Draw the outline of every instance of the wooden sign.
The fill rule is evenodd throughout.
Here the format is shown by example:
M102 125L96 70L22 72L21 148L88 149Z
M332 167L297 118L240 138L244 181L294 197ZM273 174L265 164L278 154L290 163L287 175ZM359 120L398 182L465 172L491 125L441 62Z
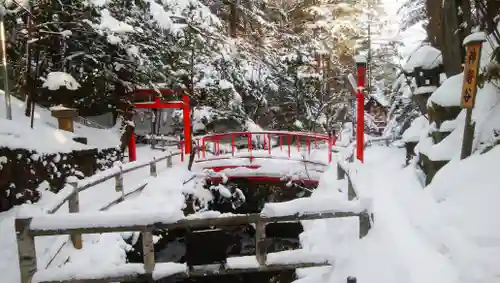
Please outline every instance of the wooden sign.
M468 43L466 46L466 53L464 73L463 86L461 100L461 108L471 109L474 107L477 90L477 82L479 65L481 52L482 42L478 41Z

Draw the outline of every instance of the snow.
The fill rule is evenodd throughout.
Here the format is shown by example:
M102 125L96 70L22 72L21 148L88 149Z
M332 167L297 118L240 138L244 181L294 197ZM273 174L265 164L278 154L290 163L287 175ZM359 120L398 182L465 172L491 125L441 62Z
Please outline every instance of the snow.
M156 263L153 272L153 280L158 280L165 277L175 275L173 274L185 273L187 272L187 268L186 264L175 263L171 262L164 262L166 263L160 262L162 263Z
M259 266L256 256L244 256L240 257L228 257L226 266L231 269L241 269L254 268L258 268Z
M31 129L28 124L21 123L18 119L10 120L0 119L0 146L4 146L13 149L22 148L29 150L34 150L39 153L70 152L74 150L90 149L92 147L73 141L74 134L61 130L55 129L51 129L47 127L36 127L35 129Z
M77 122L74 123L74 133L59 130L57 119L52 116L50 109L46 109L36 105L34 113L34 128L30 129L30 118L24 115L25 103L15 97L11 96L13 120L9 121L4 119L0 119L0 145L7 146L11 148L23 148L36 151L40 154L62 152L69 152L73 150L96 148L100 149L107 148L114 148L120 144L119 135L117 128L103 129L99 129L86 126ZM86 145L72 141L74 137L87 137L88 145ZM5 117L5 107L0 107L0 117ZM0 105L4 105L4 95L0 95ZM56 106L56 109L60 107Z
M444 83L432 94L428 100L428 106L431 106L431 102L432 102L442 107L460 106L463 80L463 72L459 74L451 77L444 81Z
M328 255L324 253L316 253L302 249L298 249L296 250L290 250L267 254L266 264L269 265L292 264L296 264L305 262L310 263L324 263L328 262Z
M50 72L47 76L47 78L42 78L42 80L44 80L42 87L47 88L50 90L57 90L61 87L65 87L69 90L76 90L80 88L80 84L69 74L64 72Z
M483 32L474 32L467 36L463 41L463 45L466 45L473 42L483 42L487 40L487 37L485 33Z
M49 269L41 271L36 272L33 278L33 282L44 282L59 281L71 279L75 280L82 279L99 279L105 277L115 277L128 275L131 276L136 276L140 274L144 274L145 272L143 264L124 264L120 265L99 266L96 268L80 268L77 274L74 269L66 267L65 268Z
M427 70L432 69L442 64L442 58L441 51L429 45L423 45L416 50L409 58L404 67L405 72L413 72L416 67L422 67L422 69Z
M405 131L402 136L402 140L406 142L418 142L420 139L423 132L425 135L425 130L428 126L428 119L424 116L423 115L418 117L411 123L410 127L406 130Z
M415 95L423 94L427 94L432 93L437 90L437 87L435 86L420 86L422 87L417 87L415 91L414 92Z
M135 32L134 28L130 25L124 22L118 20L113 17L108 9L105 9L101 10L101 22L99 26L99 28L104 30L108 30L112 32L121 33Z
M78 213L62 215L51 215L39 216L33 219L30 226L31 230L37 230L41 231L46 230L69 229L80 228L107 227L112 228L127 227L137 225L151 225L155 223L173 223L183 217L182 211L171 211L159 210L157 211L149 211L142 213L132 212L134 213L127 213L120 211Z
M310 214L332 212L348 212L359 213L366 210L369 206L369 202L365 201L348 201L340 199L334 195L335 196L316 198L312 197L308 198L299 198L288 202L272 203L266 203L260 214L266 217L274 217L278 216Z

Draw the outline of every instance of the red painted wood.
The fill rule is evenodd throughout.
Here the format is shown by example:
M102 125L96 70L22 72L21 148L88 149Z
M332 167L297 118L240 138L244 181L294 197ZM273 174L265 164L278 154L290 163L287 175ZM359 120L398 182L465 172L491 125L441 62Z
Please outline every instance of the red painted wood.
M185 153L190 155L192 146L191 133L191 126L190 103L190 97L187 95L183 95L182 98L183 106L182 104L183 118L184 133L185 145Z
M129 161L136 161L137 157L136 152L136 145L135 134L133 131L131 137L129 141L128 148Z
M271 135L269 134L267 134L268 144L268 153L271 154L272 144L271 139Z
M225 177L229 180L238 179L246 179L250 181L272 183L288 183L288 180L282 180L281 177L256 176L227 176ZM305 180L292 180L292 183L303 183L307 185L316 185L320 182L317 180L303 179ZM208 180L214 182L220 182L224 179L221 177L210 177L205 180Z
M226 165L222 166L206 167L203 169L212 170L216 172L219 172L226 169L244 168L253 169L257 169L261 167L260 165Z

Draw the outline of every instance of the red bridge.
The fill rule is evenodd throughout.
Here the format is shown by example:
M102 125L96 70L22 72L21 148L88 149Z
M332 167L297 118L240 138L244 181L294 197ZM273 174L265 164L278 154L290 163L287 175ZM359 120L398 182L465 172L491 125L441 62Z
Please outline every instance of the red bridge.
M256 181L277 182L290 181L317 184L319 177L332 161L332 148L335 144L336 139L323 134L300 132L270 131L257 132L233 132L213 134L194 138L197 151L197 160L195 160L195 166L201 169L211 170L220 174L208 178L213 181L219 181L225 179L243 178Z

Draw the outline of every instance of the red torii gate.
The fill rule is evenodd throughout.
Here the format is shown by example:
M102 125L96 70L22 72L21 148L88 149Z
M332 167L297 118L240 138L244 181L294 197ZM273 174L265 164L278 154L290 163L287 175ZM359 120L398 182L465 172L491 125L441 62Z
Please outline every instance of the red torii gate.
M184 150L186 154L190 154L192 145L191 140L190 99L188 94L182 89L173 90L171 89L137 89L130 93L131 94L137 96L154 96L154 101L150 102L142 102L134 103L135 108L144 109L183 109L184 141L181 141L181 151L184 143ZM133 133L129 142L129 161L136 161L136 152L135 133ZM182 101L161 101L158 93L162 95L177 94L182 94Z

